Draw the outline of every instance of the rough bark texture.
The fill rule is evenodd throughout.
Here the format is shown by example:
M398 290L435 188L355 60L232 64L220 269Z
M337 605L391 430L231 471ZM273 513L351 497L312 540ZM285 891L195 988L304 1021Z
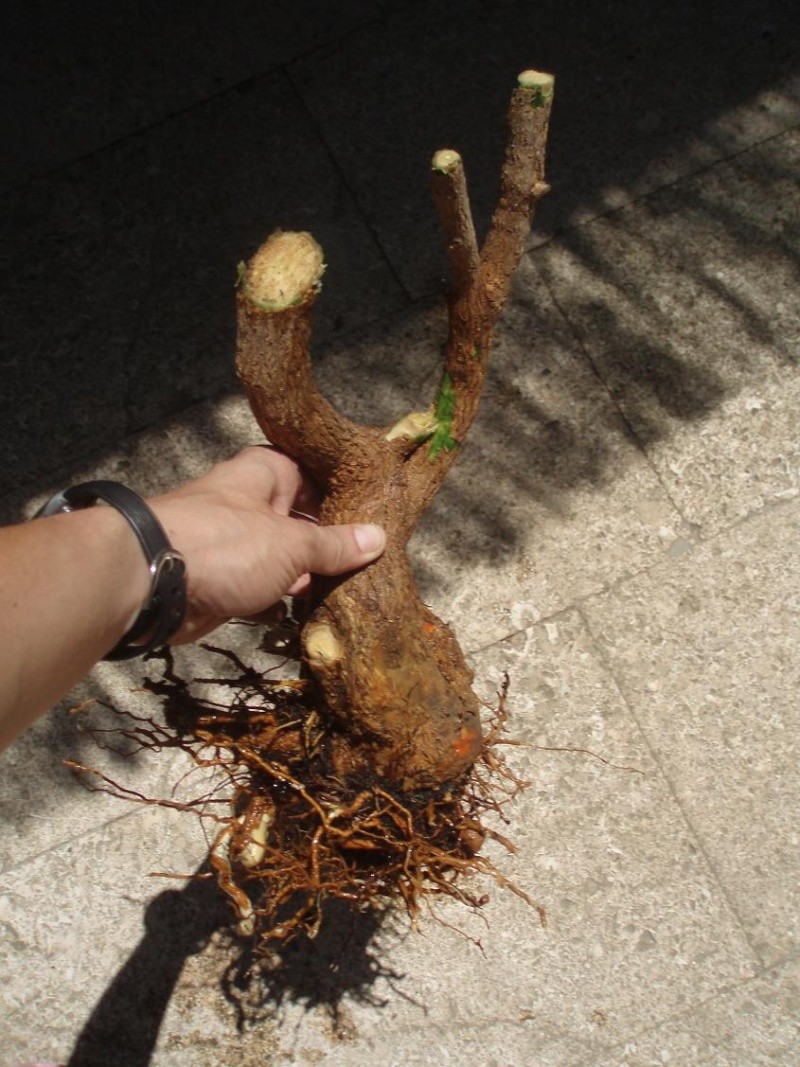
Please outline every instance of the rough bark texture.
M339 774L374 774L404 792L439 787L460 777L476 759L482 744L478 702L471 689L472 677L452 632L420 602L406 554L407 541L454 460L477 411L495 325L505 301L530 228L535 202L545 193L544 154L553 87L552 76L526 70L511 98L509 135L498 206L482 251L477 250L460 157L448 149L433 159L433 189L450 262L449 328L440 390L430 411L409 416L392 429L361 426L343 417L315 390L308 356L312 309L323 267L308 234L274 234L244 270L238 298L237 368L265 437L307 467L323 492L321 522L378 522L386 528L389 542L382 558L347 579L317 581L316 606L302 633L305 665L319 688L325 710L340 728L334 756Z

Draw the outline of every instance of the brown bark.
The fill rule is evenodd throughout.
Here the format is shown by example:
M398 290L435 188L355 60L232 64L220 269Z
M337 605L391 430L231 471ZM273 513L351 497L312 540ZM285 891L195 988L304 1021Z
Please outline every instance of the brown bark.
M477 411L494 329L524 247L536 202L545 193L544 156L553 85L552 76L524 71L510 104L508 145L502 172L500 198L483 249L478 253L460 156L447 149L433 160L433 190L443 229L452 278L444 372L433 411L404 419L392 430L358 425L338 414L316 389L311 374L309 348L312 308L323 266L317 246L307 234L273 234L244 271L238 298L237 368L258 421L268 439L304 465L322 489L322 522L378 522L387 529L388 545L381 559L348 578L316 582L317 605L301 634L306 667L318 686L327 715L339 726L334 757L340 774L371 773L404 791L438 787L462 776L482 748L478 701L471 689L472 677L452 632L419 601L406 553L407 541L455 458Z

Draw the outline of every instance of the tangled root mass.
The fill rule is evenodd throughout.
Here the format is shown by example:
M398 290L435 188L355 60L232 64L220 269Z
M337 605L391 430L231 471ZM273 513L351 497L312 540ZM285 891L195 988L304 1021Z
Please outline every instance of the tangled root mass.
M423 903L436 896L453 898L471 909L480 909L489 899L471 889L468 875L484 874L536 907L532 900L479 852L488 836L514 853L514 845L482 821L490 811L504 820L502 807L526 784L515 777L497 750L505 741L507 679L489 720L480 757L463 779L440 790L401 796L383 782L363 777L347 781L335 775L330 757L331 733L303 680L277 680L246 665L233 651L205 645L232 674L189 682L176 673L170 652L157 655L165 664L161 677L144 684L163 704L167 726L151 718L124 711L125 724L116 731L139 749L182 748L199 767L212 768L217 776L213 790L192 801L152 800L121 786L96 770L72 763L92 787L131 799L197 812L214 827L209 859L219 885L232 904L239 934L252 938L263 951L303 934L313 938L320 929L326 901L346 901L357 910L380 912L393 903L401 902L414 922ZM226 698L216 700L208 691L222 686Z

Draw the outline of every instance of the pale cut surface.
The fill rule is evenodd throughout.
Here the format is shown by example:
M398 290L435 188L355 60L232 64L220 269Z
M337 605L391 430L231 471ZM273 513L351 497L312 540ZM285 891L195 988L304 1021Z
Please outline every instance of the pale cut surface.
M322 249L309 233L303 232L288 232L276 231L261 247L251 260L245 275L245 292L255 302L270 309L279 310L299 303L310 290L316 290L325 267Z
M518 75L518 83L521 88L528 89L540 89L545 90L552 89L554 82L554 76L551 74L530 69L522 72Z
M461 157L459 153L452 149L441 149L435 153L432 159L432 168L437 171L448 172L455 168L461 161Z

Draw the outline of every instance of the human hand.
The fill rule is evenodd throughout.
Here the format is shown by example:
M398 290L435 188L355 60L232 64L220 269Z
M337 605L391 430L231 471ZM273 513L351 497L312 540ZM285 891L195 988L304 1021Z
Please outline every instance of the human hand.
M386 542L382 527L367 525L320 526L289 514L294 510L314 515L317 499L312 485L292 459L270 448L254 446L217 465L199 479L148 501L176 550L185 557L187 572L188 601L185 621L171 642L180 643L197 640L230 618L261 614L287 594L298 595L308 588L311 573L333 576L355 570L380 556Z

